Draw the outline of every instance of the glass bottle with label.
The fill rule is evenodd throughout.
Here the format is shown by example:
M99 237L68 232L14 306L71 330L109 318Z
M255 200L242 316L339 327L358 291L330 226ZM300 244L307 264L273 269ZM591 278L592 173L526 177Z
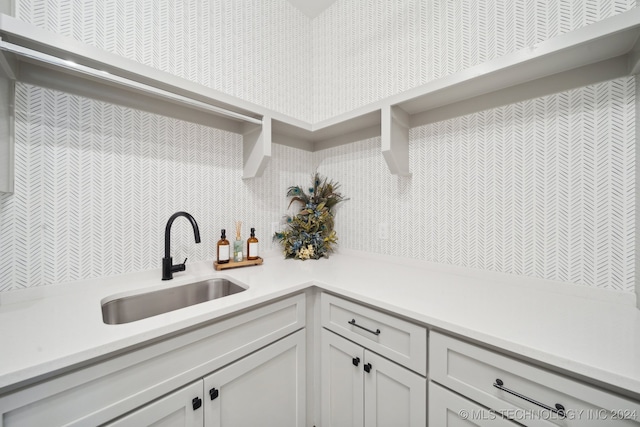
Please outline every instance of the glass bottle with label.
M219 264L228 263L230 259L230 244L226 237L226 230L222 228L221 233L221 237L217 244L217 261Z
M255 228L251 228L250 238L247 241L247 259L250 260L255 260L259 258L258 253L258 240L255 236Z
M234 262L239 262L243 261L243 246L241 238L241 228L242 222L238 221L237 223L236 221L236 239L234 242Z

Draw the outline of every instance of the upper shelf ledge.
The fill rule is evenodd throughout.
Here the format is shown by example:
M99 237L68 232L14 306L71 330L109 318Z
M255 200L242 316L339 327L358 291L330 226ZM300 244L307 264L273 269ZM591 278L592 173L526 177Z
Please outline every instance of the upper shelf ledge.
M640 7L586 26L504 56L470 68L389 98L387 102L399 106L408 113L413 115L457 102L561 73L622 56L626 59L628 54L634 51L640 34ZM626 73L630 75L635 65L627 62Z
M640 7L628 11L490 61L480 64L409 90L312 125L310 130L303 130L289 124L274 121L274 140L283 135L309 141L314 151L367 137L382 135L381 143L384 156L393 174L408 175L408 128L421 125L567 90L640 72L640 48L638 44L640 33Z
M0 15L0 33L4 41L62 59L144 85L247 117L225 117L212 111L208 111L208 125L243 134L245 167L244 177L260 176L270 156L272 142L300 146L312 151L374 136L382 136L382 151L392 174L409 175L409 129L416 126L623 76L637 73L640 69L640 49L638 42L640 31L640 7L628 11L490 61L486 62L326 120L311 124L265 108L123 57L47 31L6 15ZM43 73L32 72L34 58L21 57L18 69L1 61L0 65L7 75L17 72L18 78L46 85ZM124 92L124 98L133 88L95 76L84 77L91 84L106 84ZM199 111L198 104L182 103L189 111L189 118ZM66 85L71 92L78 82L74 81ZM72 68L63 70L63 74L78 73ZM64 77L56 76L57 85L64 81ZM38 67L50 66L39 62Z
M243 178L252 178L261 175L271 155L271 119L274 115L268 110L199 84L55 33L47 31L7 15L0 15L0 52L0 68L5 78L21 80L30 83L78 94L199 123L240 134L243 138L244 161ZM3 186L0 191L11 192L10 186ZM41 72L44 67L48 73Z

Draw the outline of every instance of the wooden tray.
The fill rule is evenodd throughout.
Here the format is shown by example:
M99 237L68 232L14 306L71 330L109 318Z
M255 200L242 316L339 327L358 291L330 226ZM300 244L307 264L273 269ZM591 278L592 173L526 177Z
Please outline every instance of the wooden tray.
M216 260L213 264L214 268L219 271L226 269L244 267L248 266L261 265L263 262L263 258L259 257L254 260L249 260L245 258L239 262L235 262L231 260L227 263L219 264Z

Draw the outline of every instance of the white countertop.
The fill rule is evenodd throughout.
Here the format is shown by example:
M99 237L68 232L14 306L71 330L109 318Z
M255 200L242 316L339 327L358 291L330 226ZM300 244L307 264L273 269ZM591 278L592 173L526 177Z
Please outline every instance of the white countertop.
M0 394L52 372L70 367L258 304L314 286L388 310L429 326L497 347L554 369L568 372L616 390L640 396L640 313L629 296L571 285L376 256L361 256L355 253L343 253L317 261L282 260L281 255L266 256L264 265L216 272L209 261L187 265L187 272L174 274L174 281L162 282L158 270L0 294ZM102 322L101 301L110 296L138 292L142 289L171 287L213 277L224 277L249 288L241 293L123 325L107 325Z

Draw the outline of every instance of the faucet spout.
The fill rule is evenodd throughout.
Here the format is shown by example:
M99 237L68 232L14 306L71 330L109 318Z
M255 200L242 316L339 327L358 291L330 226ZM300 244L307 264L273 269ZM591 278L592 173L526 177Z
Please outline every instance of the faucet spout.
M193 228L195 241L197 243L201 243L199 228L193 216L188 213L180 210L172 215L167 222L165 230L165 255L163 259L163 267L162 280L169 280L173 279L172 272L185 271L186 268L185 263L174 265L172 263L172 258L170 255L170 248L171 228L175 219L182 216L189 220Z

